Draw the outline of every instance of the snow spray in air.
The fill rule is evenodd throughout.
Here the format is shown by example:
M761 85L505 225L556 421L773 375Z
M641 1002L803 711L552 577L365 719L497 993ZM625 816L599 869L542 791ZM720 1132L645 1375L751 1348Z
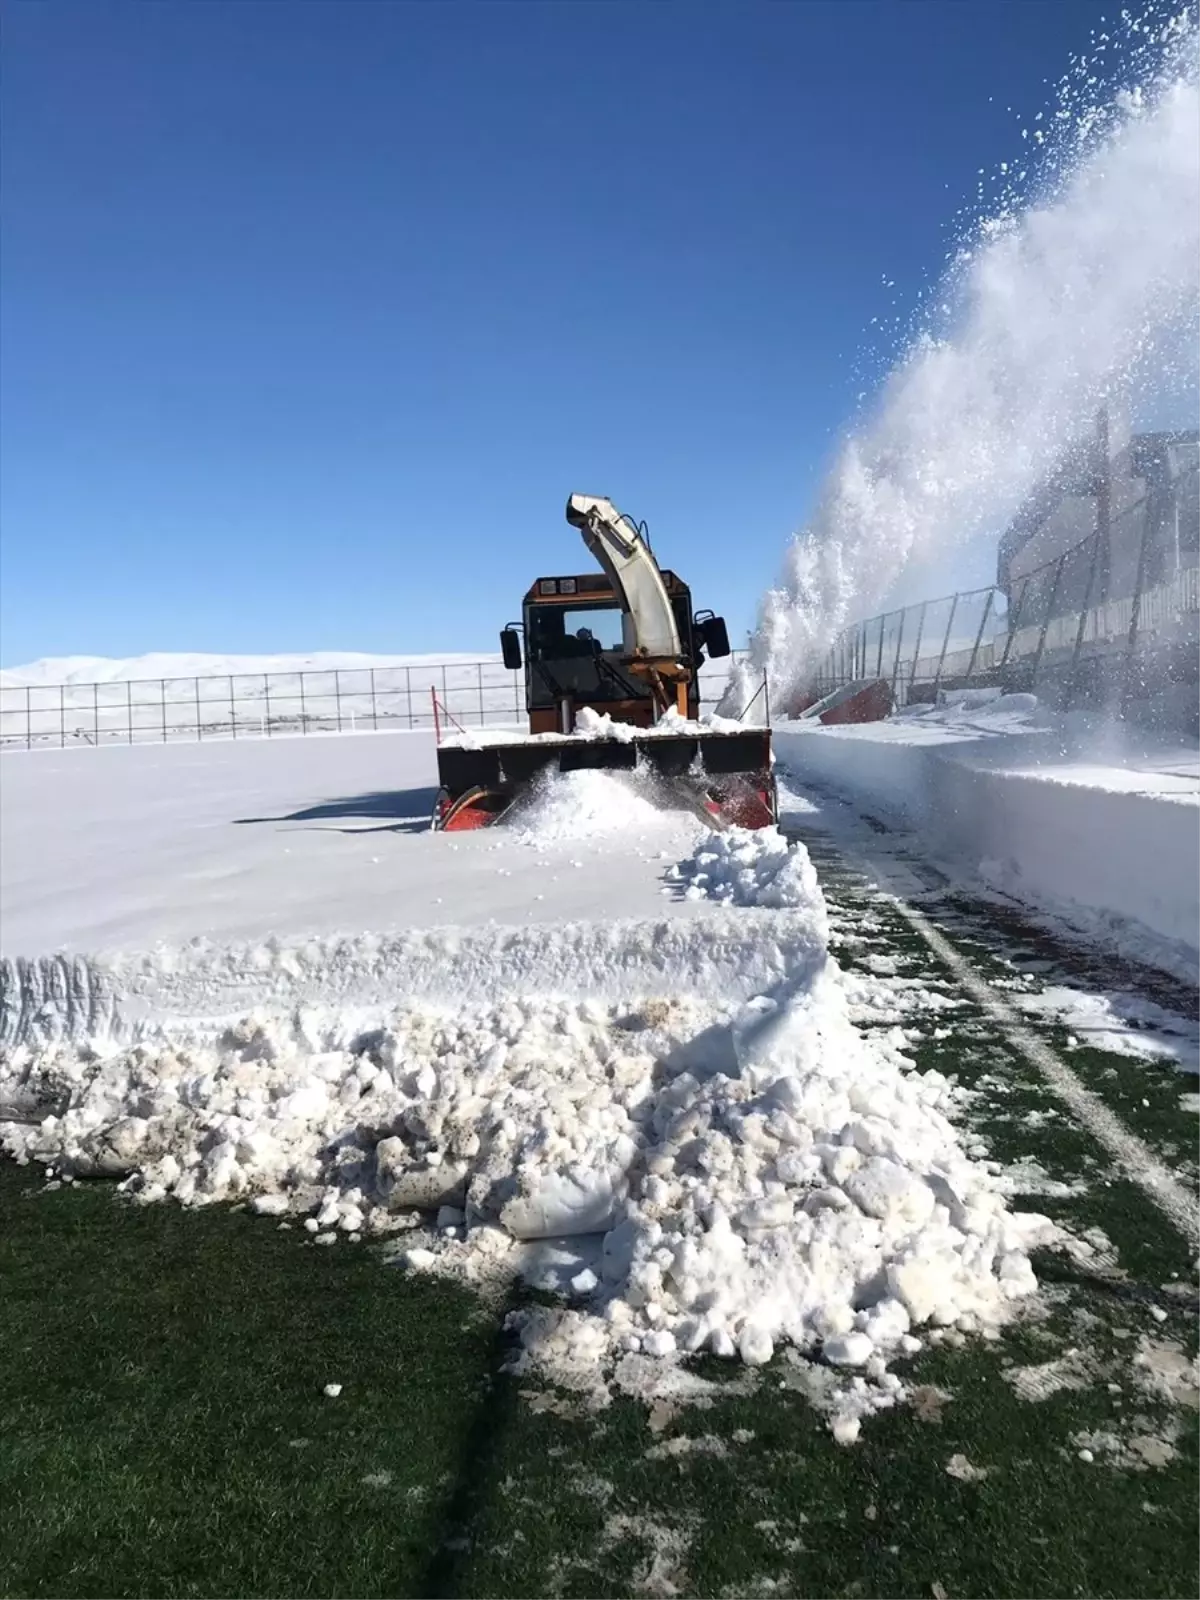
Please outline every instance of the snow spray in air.
M764 595L747 662L734 672L722 711L736 711L768 672L774 693L785 705L845 625L877 609L911 558L929 557L979 534L995 535L1067 448L1094 428L1096 411L1107 400L1153 384L1172 349L1187 348L1186 363L1193 367L1200 250L1200 95L1195 14L1123 16L1124 86L1098 101L1098 58L1119 45L1103 33L1059 85L1057 109L1023 130L1031 168L1038 162L1036 199L1020 197L1021 164L1011 173L1003 207L971 227L936 297L939 323L927 322L887 379L872 417L846 440L820 494L813 518L787 550L781 584Z

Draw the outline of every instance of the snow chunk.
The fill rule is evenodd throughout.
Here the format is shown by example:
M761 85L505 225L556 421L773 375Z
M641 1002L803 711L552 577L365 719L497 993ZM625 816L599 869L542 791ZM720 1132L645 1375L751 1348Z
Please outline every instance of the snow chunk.
M701 842L693 858L674 871L674 876L683 883L686 898L705 898L744 906L781 907L816 907L822 903L816 872L802 845L790 846L777 827L754 829L734 827L707 835Z

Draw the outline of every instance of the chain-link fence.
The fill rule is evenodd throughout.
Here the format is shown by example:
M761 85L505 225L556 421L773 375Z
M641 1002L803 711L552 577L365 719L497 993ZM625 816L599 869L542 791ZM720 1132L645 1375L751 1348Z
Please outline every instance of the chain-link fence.
M837 638L810 686L820 697L853 682L884 679L890 684L896 705L935 698L938 689L1000 683L1009 688L1032 688L1053 674L1060 696L1070 699L1073 688L1101 667L1109 678L1145 687L1147 662L1165 652L1194 653L1200 588L1194 508L1198 490L1194 472L1180 483L1169 504L1152 517L1146 496L1132 502L1116 517L1099 523L1095 532L1040 565L1010 578L1007 594L997 585L926 601L856 623Z
M524 672L507 670L498 658L380 667L214 675L82 683L0 685L0 748L34 748L271 737L295 734L433 729L433 694L442 709L464 727L519 727L526 724ZM729 663L710 663L700 674L701 708L712 710L724 690Z

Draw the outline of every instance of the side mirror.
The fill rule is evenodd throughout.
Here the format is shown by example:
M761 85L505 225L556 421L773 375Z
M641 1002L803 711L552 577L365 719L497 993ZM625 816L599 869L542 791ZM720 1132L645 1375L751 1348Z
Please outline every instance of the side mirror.
M710 658L715 659L729 656L731 652L726 625L723 618L713 615L709 615L697 624Z
M516 628L508 627L500 632L500 640L503 663L508 670L515 671L523 666L521 643L519 634Z

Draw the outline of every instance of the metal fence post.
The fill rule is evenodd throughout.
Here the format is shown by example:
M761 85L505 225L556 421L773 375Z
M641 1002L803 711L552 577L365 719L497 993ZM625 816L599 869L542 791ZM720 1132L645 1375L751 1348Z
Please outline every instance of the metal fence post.
M952 598L951 607L934 681L934 695L935 703L944 665L945 657L950 639L959 596L956 592Z
M65 748L65 685L61 684L59 686L60 710L60 748Z
M928 602L922 602L919 610L917 635L915 643L913 663L909 679L909 688L910 692L915 682L925 619Z
M1079 660L1092 600L1096 575L1098 569L1102 535L1099 527L1093 539L1093 548L1092 559L1089 567L1088 580L1080 615L1073 652L1067 692L1068 705L1073 702L1077 686Z
M92 684L93 692L93 731L94 743L98 748L99 742L98 692L98 684Z
M894 704L896 699L902 644L907 608L901 608L899 612L899 621L892 679L892 698Z
M482 672L483 662L477 662L477 679L479 706L480 727L485 726L483 684L483 679Z
M270 688L270 674L264 672L265 729L267 737L271 737L271 711Z
M127 741L131 746L133 743L132 692L132 684L130 680L126 680L127 700Z
M194 698L196 717L196 729L198 742L202 742L202 719L200 689L200 680L198 676L194 678Z
M25 689L26 740L26 745L27 749L31 749L31 687L26 684Z
M1122 678L1120 709L1123 718L1126 714L1131 694L1135 652L1137 647L1147 550L1149 540L1150 520L1148 513L1143 513L1142 530L1131 611L1131 617Z
M410 730L414 727L412 704L411 667L406 665L405 669L406 679L406 701L407 707L408 723Z
M994 603L995 589L989 589L981 621L975 639L965 678L969 680L973 672L981 645L984 632Z
M236 719L236 714L233 683L233 676L229 674L228 681L229 702L230 706L232 736L235 741L237 736Z
M1015 607L1011 610L1007 620L1008 624L1005 646L999 666L999 672L1003 672L1007 665L1013 641L1017 632L1026 594L1030 583L1031 574L1025 578Z
M300 712L301 728L302 734L307 734L307 718L305 692L305 674L302 669L299 674L300 694Z
M884 613L879 618L879 636L877 658L875 672L876 680L882 677L882 663L885 627L886 618L888 614Z
M162 742L167 743L167 724L165 679L160 679L160 702L162 737Z
M334 669L335 683L335 703L337 726L337 731L341 733L342 729L341 695L340 686L340 669Z
M378 731L378 724L376 694L375 667L369 669L371 704L372 727L374 731Z
M1065 563L1067 552L1063 552L1056 564L1050 592L1046 605L1046 609L1043 619L1032 669L1031 686L1036 686L1047 634L1057 600L1063 567Z

